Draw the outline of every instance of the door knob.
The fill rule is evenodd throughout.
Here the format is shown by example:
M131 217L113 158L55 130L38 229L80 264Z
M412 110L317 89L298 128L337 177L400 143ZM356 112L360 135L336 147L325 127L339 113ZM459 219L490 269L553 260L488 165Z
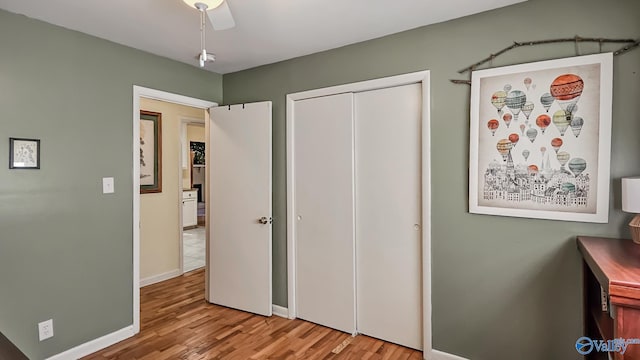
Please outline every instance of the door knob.
M268 217L264 216L258 219L258 223L265 225L268 224L272 224L273 220L272 217Z

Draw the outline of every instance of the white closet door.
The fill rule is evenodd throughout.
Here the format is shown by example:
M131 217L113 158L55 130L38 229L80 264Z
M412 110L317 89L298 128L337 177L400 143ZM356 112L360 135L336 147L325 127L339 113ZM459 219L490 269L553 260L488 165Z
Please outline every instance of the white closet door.
M354 215L353 164L353 94L341 94L331 96L295 101L294 133L295 209L296 213L295 226L297 243L296 248L296 301L298 317L313 322L350 333L355 332Z
M357 332L416 349L422 349L422 320L421 193L421 84L408 85L358 93L355 96L356 232L357 316Z

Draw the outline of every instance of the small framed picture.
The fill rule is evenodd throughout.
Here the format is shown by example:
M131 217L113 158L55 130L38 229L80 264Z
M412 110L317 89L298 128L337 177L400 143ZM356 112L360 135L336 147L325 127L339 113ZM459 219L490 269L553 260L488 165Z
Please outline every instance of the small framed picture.
M9 169L40 169L40 140L38 139L10 138L9 165Z

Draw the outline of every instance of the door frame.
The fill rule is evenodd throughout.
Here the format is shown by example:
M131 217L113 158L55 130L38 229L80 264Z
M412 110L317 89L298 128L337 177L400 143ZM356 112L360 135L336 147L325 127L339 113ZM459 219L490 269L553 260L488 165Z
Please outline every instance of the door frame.
M132 189L133 199L133 230L133 302L132 306L133 326L134 335L140 332L140 194L139 190L140 184L140 144L139 142L140 130L139 124L140 120L140 98L146 98L156 100L208 110L210 108L218 105L217 103L159 90L133 85L133 107L132 126L133 160L132 167L133 185ZM205 271L209 271L208 257L205 266ZM206 240L206 246L209 247L209 239L207 235ZM208 279L205 275L205 282L208 286ZM206 111L205 118L207 118L208 111ZM182 222L180 218L179 224L182 226ZM181 176L179 182L181 184Z
M431 274L431 171L430 112L430 70L416 72L353 83L288 94L286 98L286 135L287 173L287 278L288 300L288 316L291 320L297 317L296 300L296 273L297 267L295 255L296 251L295 190L295 156L294 137L295 115L295 102L300 100L351 92L355 93L418 83L422 84L422 222L422 273L423 333L423 353L425 358L431 358L432 350L432 333Z

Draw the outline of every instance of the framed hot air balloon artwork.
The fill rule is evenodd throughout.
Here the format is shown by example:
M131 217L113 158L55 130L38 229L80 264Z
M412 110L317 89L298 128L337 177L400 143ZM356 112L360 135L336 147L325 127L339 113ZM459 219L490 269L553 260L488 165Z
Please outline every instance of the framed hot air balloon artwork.
M608 222L609 198L612 95L612 53L605 53L480 70L472 72L470 146L469 209L470 213L585 222Z

